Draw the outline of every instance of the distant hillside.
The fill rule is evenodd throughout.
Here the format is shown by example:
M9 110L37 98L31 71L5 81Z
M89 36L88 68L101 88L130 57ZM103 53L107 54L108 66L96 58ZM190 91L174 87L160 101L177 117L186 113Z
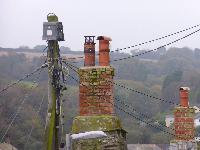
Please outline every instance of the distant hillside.
M0 47L0 51L8 51L19 52L23 52L38 53L42 53L43 51L46 47L46 45L38 45L33 48L32 49L26 46L21 46L18 48L4 48ZM60 48L61 53L64 54L72 54L79 55L83 54L83 51L72 51L70 48L62 46Z
M1 48L0 46L0 56L6 56L11 55L16 53L17 54L21 54L25 56L28 60L33 60L35 58L45 57L46 55L46 51L42 51L47 47L44 45L40 45L42 46L37 46L32 49L27 48L29 47L12 48ZM66 58L77 57L83 56L83 52L79 51L71 51L69 48L63 47L60 48L62 56ZM79 61L81 60L80 58L75 61Z

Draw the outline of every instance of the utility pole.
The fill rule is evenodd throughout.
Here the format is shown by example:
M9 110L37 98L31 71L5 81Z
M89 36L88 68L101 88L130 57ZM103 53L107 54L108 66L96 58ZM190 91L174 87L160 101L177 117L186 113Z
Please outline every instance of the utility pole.
M63 27L61 22L58 22L58 17L54 14L48 14L47 18L48 22L44 22L43 25L43 40L47 40L48 42L47 58L48 64L48 109L46 121L45 132L45 149L48 150L59 150L60 140L59 136L60 136L59 130L60 126L60 98L62 87L60 83L60 77L61 69L62 69L60 65L60 53L59 48L58 41L64 41Z

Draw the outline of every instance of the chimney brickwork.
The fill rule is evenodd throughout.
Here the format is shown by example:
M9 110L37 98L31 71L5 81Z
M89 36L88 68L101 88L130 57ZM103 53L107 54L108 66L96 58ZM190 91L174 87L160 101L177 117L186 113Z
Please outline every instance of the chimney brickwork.
M79 88L80 94L79 92L80 100L80 115L87 115L85 116L92 115L111 115L114 113L113 102L113 86L114 68L113 68L109 66L104 66L106 67L84 67L80 69L79 68L80 82Z
M184 108L182 107L176 107L174 112L175 120L174 126L175 128L175 139L178 140L193 140L194 138L194 130L195 132L194 125L194 109L191 107Z

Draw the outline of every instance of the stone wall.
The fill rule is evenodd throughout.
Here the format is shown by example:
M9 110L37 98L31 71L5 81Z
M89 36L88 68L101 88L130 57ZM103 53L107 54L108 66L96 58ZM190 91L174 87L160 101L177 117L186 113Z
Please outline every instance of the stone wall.
M124 135L126 134L124 130L115 130L113 131L109 131L105 132L107 135L107 137L100 138L84 139L73 140L72 145L72 149L75 150L127 150L127 148L126 143Z
M184 141L174 140L175 141L171 141L170 144L169 150L197 150L197 145L196 141L192 140L188 141Z
M72 126L72 132L73 134L80 133L88 131L106 131L121 130L122 128L121 123L118 117L114 116L104 115L100 115L102 116L78 116L74 118Z
M118 117L114 116L106 115L103 115L99 116L78 116L73 120L72 129L72 134L83 133L89 131L102 131L106 133L107 137L91 139L80 139L72 140L72 146L73 150L125 150L127 149L126 138L126 131L122 129L121 123Z

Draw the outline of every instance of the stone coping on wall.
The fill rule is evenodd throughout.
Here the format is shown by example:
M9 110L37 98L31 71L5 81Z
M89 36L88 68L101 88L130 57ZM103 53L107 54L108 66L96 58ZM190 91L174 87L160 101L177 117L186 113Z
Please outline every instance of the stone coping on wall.
M72 133L79 133L89 131L104 131L121 130L122 128L120 119L116 116L106 115L100 115L98 116L78 116L74 118L72 126Z

